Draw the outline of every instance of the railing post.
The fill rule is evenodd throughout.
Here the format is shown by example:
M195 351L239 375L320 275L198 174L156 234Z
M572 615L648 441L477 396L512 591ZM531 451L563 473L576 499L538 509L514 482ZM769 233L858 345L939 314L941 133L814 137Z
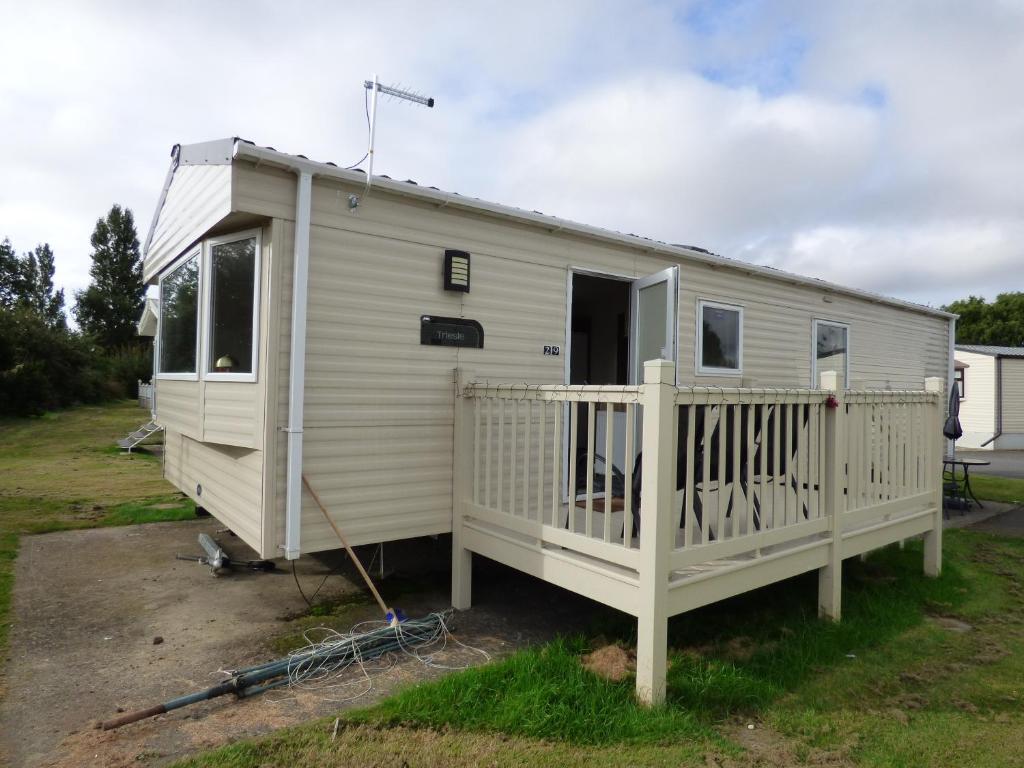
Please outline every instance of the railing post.
M460 610L468 609L471 604L472 570L472 553L463 546L463 504L472 491L473 452L478 448L474 443L473 399L463 394L470 380L469 374L460 369L454 369L454 422L452 520L452 577L451 600L453 608Z
M943 415L943 402L942 395L944 383L941 377L927 377L925 381L925 392L938 393L939 397L933 398L929 404L931 408L930 417L926 421L924 458L925 462L925 478L932 484L930 488L933 492L935 509L932 529L924 534L924 571L927 576L936 577L940 575L942 564L943 498L943 484L941 456L934 455L945 445L941 438Z
M670 360L653 360L644 363L644 382L640 389L640 399L643 406L643 432L642 436L643 470L640 509L640 554L636 694L641 703L651 705L663 703L666 694L668 597L668 582L671 552L674 544L672 519L678 519L678 512L673 509L676 481L674 449L677 437L673 430L675 401L675 366Z
M846 453L843 433L845 405L843 393L838 390L838 377L836 371L821 372L821 388L830 391L836 403L835 407L826 407L824 415L824 446L825 450L823 483L825 490L825 513L830 521L830 542L827 565L819 569L818 616L838 621L841 617L842 557L842 531Z

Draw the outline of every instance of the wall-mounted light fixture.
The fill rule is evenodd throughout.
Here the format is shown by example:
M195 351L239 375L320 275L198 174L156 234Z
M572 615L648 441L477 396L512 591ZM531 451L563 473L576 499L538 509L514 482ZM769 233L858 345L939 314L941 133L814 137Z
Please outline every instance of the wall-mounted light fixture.
M470 289L470 253L457 250L446 250L444 260L444 290L463 292L469 293Z

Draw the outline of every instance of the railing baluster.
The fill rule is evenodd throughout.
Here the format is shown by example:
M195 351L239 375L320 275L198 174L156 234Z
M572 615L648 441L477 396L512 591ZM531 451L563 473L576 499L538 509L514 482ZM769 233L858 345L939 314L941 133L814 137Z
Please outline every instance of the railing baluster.
M492 507L492 488L491 484L492 464L492 434L493 412L494 399L489 397L486 399L487 405L486 434L485 477L485 506Z
M562 493L563 461L563 438L565 414L566 407L564 403L556 400L554 410L552 464L552 492L551 525L555 527L560 525L560 516Z
M524 449L522 490L522 514L525 519L530 519L530 483L532 452L532 436L533 402L527 399L525 403L526 410L524 427L525 431L523 443Z
M730 407L733 417L732 440L733 448L731 457L732 479L729 495L729 504L732 519L730 533L733 538L739 535L739 525L741 521L741 516L738 504L738 492L740 488L741 461L741 424L742 406L737 404Z
M549 405L543 401L539 401L539 418L538 439L537 484L537 520L542 522L543 518L545 481L546 477L546 413Z
M611 537L612 504L613 494L613 452L614 418L615 411L613 403L606 403L605 454L603 539L610 543Z
M516 399L512 401L512 419L510 443L509 499L508 510L509 514L516 514L516 488L518 449L518 432L520 401Z
M803 517L805 499L804 482L805 465L807 460L806 435L806 427L804 423L804 404L794 404L796 422L795 449L794 460L795 464L796 500L795 522L799 522Z
M695 414L696 406L692 404L686 406L687 414L687 434L685 447L686 453L685 462L684 497L684 547L690 547L694 541L694 530L696 523L694 512L694 475L696 470L695 463L696 454L695 445Z
M726 471L728 430L727 406L723 398L718 407L718 420L717 425L718 443L718 465L716 503L717 519L716 538L721 541L725 539L726 517L726 505L724 504Z
M481 398L474 396L474 448L473 452L474 456L473 481L473 500L474 504L480 504L480 466L481 444Z
M496 508L500 511L505 512L503 503L504 497L504 487L506 478L505 467L505 418L507 407L507 400L499 398L498 435L498 470L497 499Z
M635 415L636 403L626 403L624 468L625 476L623 526L623 536L624 546L632 547L632 534L634 527L634 514L632 494L633 490L633 465L635 460L634 453Z
M746 522L745 527L745 534L749 535L754 533L754 503L753 496L754 462L755 452L754 431L755 406L751 403L743 407L746 418L746 433L745 437L746 451L746 460L744 464L744 481L742 488L744 499L744 509Z
M588 402L587 415L586 486L585 517L585 534L589 539L593 535L594 489L596 428L596 414L597 402Z
M790 403L782 406L785 419L785 445L784 468L784 502L783 525L789 525L791 521L790 509L791 505L790 494L791 478L793 474L793 423L793 407ZM795 523L795 514L792 519Z
M578 401L572 401L569 407L569 445L568 470L568 511L567 528L575 533L577 470L578 426L579 420Z
M701 544L707 543L710 538L710 507L709 502L711 477L710 473L712 436L712 430L710 413L712 409L708 403L702 407L703 413L703 440L702 461L702 486L700 495L702 515L701 528Z
M759 482L758 486L761 517L761 530L767 530L769 526L769 510L767 490L770 484L767 482L769 441L768 412L769 408L766 397L761 407L760 452Z

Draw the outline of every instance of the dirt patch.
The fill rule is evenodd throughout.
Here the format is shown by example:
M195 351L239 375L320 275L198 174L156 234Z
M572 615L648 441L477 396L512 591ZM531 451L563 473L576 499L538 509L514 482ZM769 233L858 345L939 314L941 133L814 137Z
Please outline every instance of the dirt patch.
M831 750L817 749L803 750L798 754L793 745L780 734L760 722L740 721L727 730L727 735L744 749L744 754L739 758L708 756L708 766L716 768L771 767L802 765L817 767L845 768L855 764L844 754L844 750Z
M935 616L927 618L930 622L939 627L948 631L961 634L969 632L973 630L973 626L956 618L943 616Z
M582 660L583 667L600 677L613 682L620 682L636 672L635 651L629 651L617 645L607 645L584 656Z

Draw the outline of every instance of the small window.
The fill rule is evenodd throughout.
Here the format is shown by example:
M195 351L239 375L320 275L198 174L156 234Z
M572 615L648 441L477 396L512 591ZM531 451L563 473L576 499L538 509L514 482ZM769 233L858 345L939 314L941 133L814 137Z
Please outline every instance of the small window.
M159 352L158 373L168 378L195 378L196 371L199 295L199 254L195 253L179 266L166 274L160 281Z
M956 384L959 398L961 400L965 399L965 368L959 368L955 370L954 376L954 380Z
M820 373L828 371L833 371L837 373L837 388L842 390L847 388L849 359L848 354L848 328L845 324L820 320L814 320L814 332L815 344L812 387L820 387Z
M253 381L258 345L256 337L258 298L258 243L254 234L239 238L211 241L209 247L209 309L207 378Z
M697 357L699 374L722 375L739 375L742 371L742 341L743 307L716 303L702 300L698 302L698 316L699 324Z

